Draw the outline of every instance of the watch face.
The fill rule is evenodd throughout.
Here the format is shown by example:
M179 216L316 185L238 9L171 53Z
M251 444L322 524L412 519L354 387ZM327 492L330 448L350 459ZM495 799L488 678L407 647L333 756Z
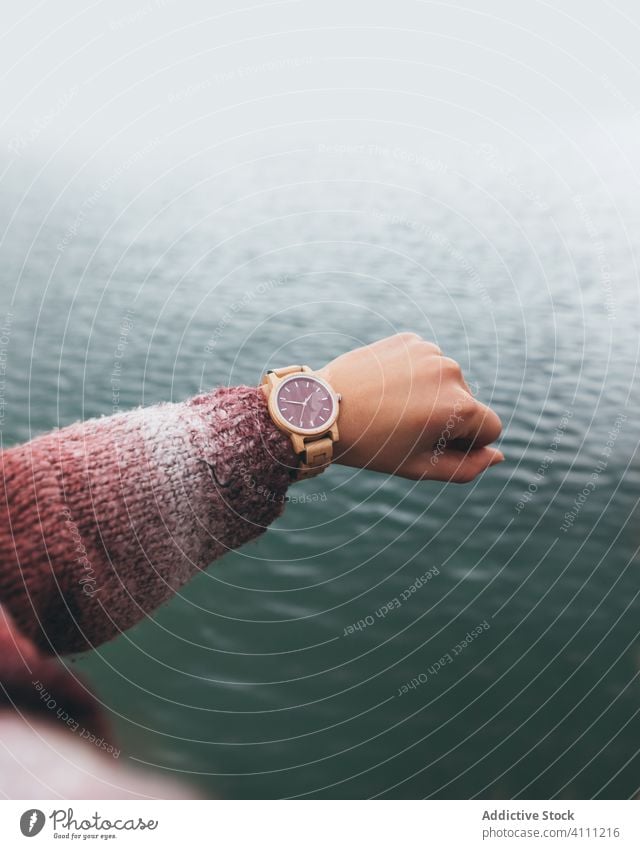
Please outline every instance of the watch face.
M276 402L278 411L286 423L295 428L305 431L316 431L333 421L336 403L332 394L325 384L316 378L303 374L294 376L285 380L278 389Z

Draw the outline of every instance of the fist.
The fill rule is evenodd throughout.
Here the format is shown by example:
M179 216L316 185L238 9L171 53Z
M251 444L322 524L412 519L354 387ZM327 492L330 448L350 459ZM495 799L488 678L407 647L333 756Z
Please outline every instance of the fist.
M487 468L504 460L502 452L491 445L500 435L502 428L498 415L474 398L456 361L444 356L439 348L413 333L401 333L339 356L318 371L342 396L338 425L340 438L333 450L335 462L417 480L430 479L443 481L470 482Z

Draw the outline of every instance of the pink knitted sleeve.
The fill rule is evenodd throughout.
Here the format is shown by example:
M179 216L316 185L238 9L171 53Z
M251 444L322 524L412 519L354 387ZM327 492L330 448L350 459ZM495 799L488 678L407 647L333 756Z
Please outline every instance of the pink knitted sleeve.
M0 604L5 606L20 629L44 651L62 653L86 650L117 635L153 611L200 569L222 554L259 535L281 512L295 459L289 439L271 423L261 391L251 387L222 388L179 404L164 404L66 427L0 454L2 485L0 496Z

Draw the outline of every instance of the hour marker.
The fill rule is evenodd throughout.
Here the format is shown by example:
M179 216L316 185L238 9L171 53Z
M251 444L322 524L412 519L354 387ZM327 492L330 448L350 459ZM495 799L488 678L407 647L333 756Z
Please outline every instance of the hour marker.
M309 386L309 382L307 380L306 384L306 388L310 387Z
M318 392L320 391L320 387L317 387L315 391Z
M329 409L327 408L323 408L323 411L329 411Z
M285 389L288 393L290 391L290 387L288 386L286 386Z

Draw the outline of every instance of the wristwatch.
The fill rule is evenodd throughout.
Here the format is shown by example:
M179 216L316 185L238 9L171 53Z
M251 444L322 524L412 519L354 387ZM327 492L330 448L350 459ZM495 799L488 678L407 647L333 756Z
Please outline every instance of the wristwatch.
M335 392L328 382L307 366L295 365L266 371L262 379L261 387L267 399L269 413L276 426L290 437L295 452L300 461L295 474L296 481L320 474L333 460L333 444L339 440L337 421L341 396Z

